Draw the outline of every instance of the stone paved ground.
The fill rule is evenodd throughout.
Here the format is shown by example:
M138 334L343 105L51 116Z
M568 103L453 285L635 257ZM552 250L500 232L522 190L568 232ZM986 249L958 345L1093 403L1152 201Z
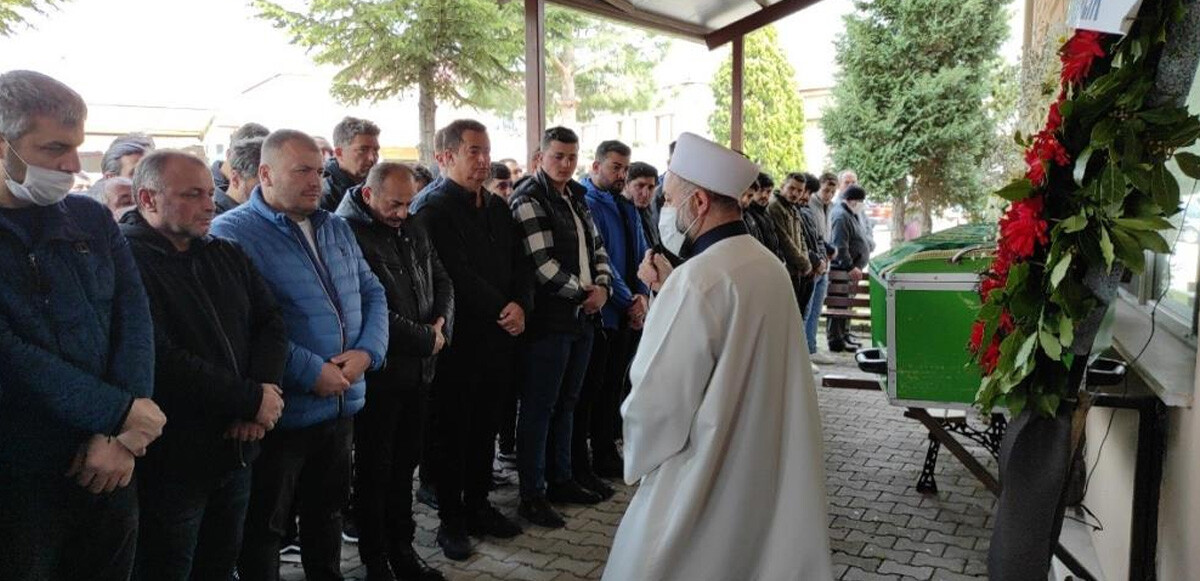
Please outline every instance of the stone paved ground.
M881 392L820 389L819 398L823 421L830 517L828 522L836 580L943 580L986 579L985 563L994 499L944 448L937 470L939 495L917 494L914 486L924 460L927 440L923 428L915 421L902 417L903 409L889 405ZM597 507L566 508L567 528L553 531L528 525L526 534L510 540L487 539L476 544L476 555L463 563L446 560L435 543L437 520L434 511L416 504L418 553L453 580L513 579L551 581L600 578L616 526L635 488L618 485L617 496ZM517 501L515 485L495 491L491 499L506 515L515 516ZM343 567L348 579L361 579L364 574L354 545L345 545ZM285 580L304 579L299 565L285 563L282 573ZM843 355L837 373L851 372L849 357ZM978 458L986 457L980 448L969 446ZM995 472L990 456L986 465Z

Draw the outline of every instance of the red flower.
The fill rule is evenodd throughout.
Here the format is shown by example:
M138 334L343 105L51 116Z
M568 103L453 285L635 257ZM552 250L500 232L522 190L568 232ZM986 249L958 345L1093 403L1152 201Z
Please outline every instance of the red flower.
M973 324L969 341L969 348L972 353L978 353L982 344L986 326L985 321L979 320Z
M980 293L982 300L987 301L993 291L1005 288L1007 283L1006 278L993 274L983 276L980 286Z
M1106 55L1105 51L1101 44L1105 34L1094 31L1080 30L1060 49L1060 55L1063 65L1061 78L1064 83L1073 84L1082 81L1087 75L1095 59Z
M1048 223L1042 218L1043 200L1039 194L1013 203L1008 211L1000 220L1000 240L1001 252L1011 252L1013 257L1023 259L1032 256L1037 246L1048 244Z
M1050 105L1045 131L1053 133L1058 131L1062 124L1062 118L1060 110L1061 99Z
M1012 331L1015 327L1015 323L1011 313L1007 311L1003 311L1000 318L998 328L1001 335L1006 335Z
M1025 158L1028 168L1026 176L1035 187L1044 185L1046 177L1045 165L1042 159L1037 157L1037 152L1031 147L1025 154Z
M1000 355L1000 337L994 336L992 341L980 359L980 366L985 375L990 375L995 371L999 361Z

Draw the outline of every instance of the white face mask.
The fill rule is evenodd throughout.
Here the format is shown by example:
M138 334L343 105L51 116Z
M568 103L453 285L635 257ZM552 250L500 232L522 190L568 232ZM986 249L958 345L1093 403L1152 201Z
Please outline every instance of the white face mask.
M7 151L22 161L26 166L26 174L23 182L19 184L10 178L6 178L6 185L14 197L41 206L48 206L53 205L61 201L67 196L74 184L75 179L72 173L48 169L28 164L15 151L10 145Z
M686 237L677 229L675 222L676 222L677 208L665 205L661 208L658 226L663 246L675 254L678 255Z

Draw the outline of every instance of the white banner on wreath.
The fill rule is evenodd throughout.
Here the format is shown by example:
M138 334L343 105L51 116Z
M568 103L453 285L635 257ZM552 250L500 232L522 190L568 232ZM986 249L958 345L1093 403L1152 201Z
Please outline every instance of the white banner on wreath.
M1068 24L1070 28L1096 31L1123 35L1127 33L1140 6L1142 0L1072 0L1068 12Z

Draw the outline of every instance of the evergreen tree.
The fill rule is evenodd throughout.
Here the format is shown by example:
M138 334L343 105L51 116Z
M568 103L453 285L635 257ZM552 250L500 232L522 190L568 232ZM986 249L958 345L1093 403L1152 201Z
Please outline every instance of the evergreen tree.
M954 204L977 210L984 202L988 169L985 161L995 144L999 117L988 110L996 71L1000 71L998 49L1007 35L1006 0L858 0L855 11L845 17L846 30L837 43L836 61L840 70L833 93L834 103L824 112L822 123L837 168L854 168L861 182L876 200L891 199L893 206L893 239L902 236L907 204L919 204L928 229L934 211Z
M56 9L63 0L0 0L0 37L12 36L15 32L15 26L26 22L32 14L46 14L48 10Z
M804 170L803 134L805 121L802 100L799 95L794 70L779 45L777 32L774 26L768 26L744 37L744 97L743 107L744 135L743 152L779 181L787 172ZM709 127L717 142L729 144L730 139L732 56L719 67L711 84L717 105L709 120Z

